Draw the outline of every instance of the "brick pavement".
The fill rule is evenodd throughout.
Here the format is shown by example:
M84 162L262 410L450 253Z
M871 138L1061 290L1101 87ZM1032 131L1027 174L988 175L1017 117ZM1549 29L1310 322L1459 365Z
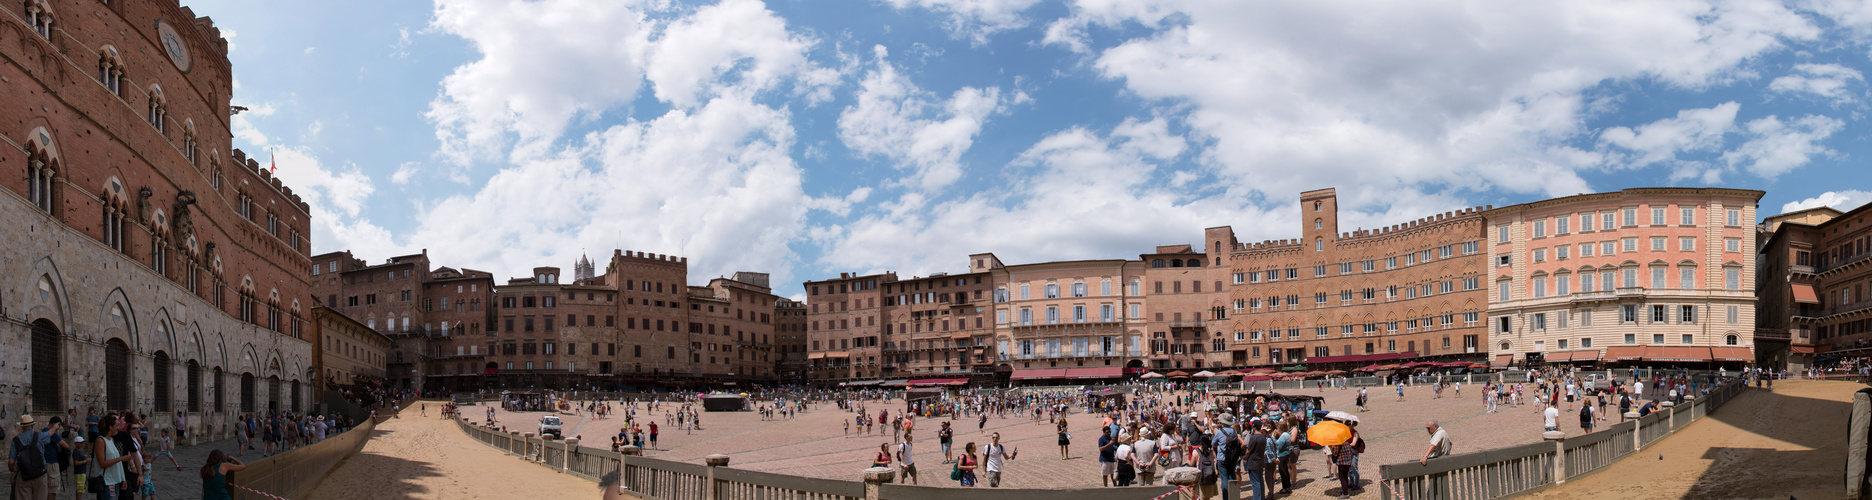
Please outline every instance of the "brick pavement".
M720 453L732 456L732 467L805 476L855 480L868 467L880 443L890 443L890 434L845 435L842 423L854 415L831 404L819 405L793 419L762 420L755 412L703 412L704 429L690 434L663 424L666 411L675 407L665 404L663 410L638 410L639 419L655 419L662 426L661 449L645 451L657 458L699 463L705 455ZM1428 436L1422 425L1429 419L1438 419L1452 436L1456 454L1541 441L1542 419L1534 403L1486 414L1478 387L1470 385L1460 398L1446 390L1447 397L1436 399L1428 386L1407 387L1405 401L1398 403L1394 388L1370 388L1370 411L1361 413L1353 405L1357 389L1307 389L1290 393L1323 396L1326 408L1349 411L1361 416L1360 430L1369 442L1359 468L1367 486L1357 498L1378 499L1378 466L1418 459L1427 446ZM1096 452L1098 415L1076 414L1067 419L1075 435L1068 459L1061 460L1052 425L1026 417L990 418L985 430L1001 432L1004 443L1021 454L1005 468L1003 487L1054 488L1100 485ZM939 419L920 419L916 424L916 456L924 485L952 486L935 437ZM1337 480L1325 480L1325 457L1320 450L1303 451L1294 498L1331 498L1339 494ZM583 435L588 446L603 447L623 424L624 418L589 419L583 416L561 415L568 436ZM957 454L968 441L986 445L988 436L976 432L976 419L955 420ZM511 429L533 430L541 412L512 413L497 409L497 418ZM1577 413L1562 412L1560 424L1569 436L1580 436ZM886 404L866 403L873 416L880 407L895 412L905 407L900 400ZM464 414L480 417L486 406L464 407ZM431 407L430 418L439 418Z

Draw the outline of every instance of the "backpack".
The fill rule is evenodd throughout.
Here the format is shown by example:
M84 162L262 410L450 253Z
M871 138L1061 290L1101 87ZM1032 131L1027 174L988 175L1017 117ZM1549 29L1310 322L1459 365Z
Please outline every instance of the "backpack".
M1198 454L1199 456L1197 466L1199 473L1199 484L1204 485L1216 485L1219 479L1213 453L1206 449L1202 449Z
M1221 450L1221 463L1223 467L1233 469L1239 462L1243 455L1243 450L1238 436L1225 432L1221 435L1226 436L1223 447Z
M47 470L43 452L44 431L35 431L21 434L15 437L15 458L18 463L17 479L23 481L36 479L47 474ZM22 439L31 437L30 441Z
M961 460L953 461L952 470L950 476L950 480L959 481L963 478L963 471L959 467Z

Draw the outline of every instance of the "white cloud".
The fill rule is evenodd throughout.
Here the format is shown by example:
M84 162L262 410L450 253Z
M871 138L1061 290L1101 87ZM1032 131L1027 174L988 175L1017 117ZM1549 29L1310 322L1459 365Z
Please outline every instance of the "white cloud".
M233 115L230 122L230 131L233 137L253 146L264 146L270 143L269 138L252 123L252 117L263 117L270 116L277 111L271 102L257 105L249 105L246 110Z
M788 283L794 255L788 248L810 210L846 211L870 195L863 187L842 197L814 198L803 193L801 169L789 155L797 143L789 110L762 102L777 90L805 100L829 99L840 73L817 66L804 55L817 41L789 31L783 21L754 0L731 0L695 9L654 1L565 0L440 0L431 28L468 39L481 55L448 75L427 116L436 123L444 158L458 165L483 161L503 165L478 190L419 204L415 217L422 226L396 239L406 247L428 247L437 260L506 273L548 263L570 264L584 248L602 262L602 249L619 248L690 257L691 275L700 279L742 270L774 271L776 283ZM654 97L671 108L653 119L634 118L631 110L647 80ZM587 124L601 115L610 123L584 135L565 136L567 128ZM391 181L411 181L420 167L406 163ZM436 245L464 241L488 242L474 245Z
M840 269L867 270L893 269L901 273L920 274L959 269L958 263L969 254L991 250L1007 262L1136 257L1140 242L1186 243L1200 238L1199 228L1225 224L1264 221L1266 214L1235 193L1198 198L1186 190L1159 187L1160 164L1183 149L1179 139L1168 133L1165 119L1143 122L1128 120L1106 136L1079 127L1051 134L1024 151L995 186L952 201L931 202L916 194L885 205L883 210L839 227L815 227L813 237L825 249L819 264Z
M1825 206L1830 207L1843 211L1850 211L1872 201L1872 192L1853 190L1846 190L1842 191L1829 191L1812 198L1787 203L1782 206L1782 212L1785 213Z
M620 248L690 257L691 276L701 279L740 270L772 270L779 284L794 278L787 270L793 258L786 245L802 228L805 212L816 203L802 192L802 172L787 154L795 140L787 112L755 104L742 95L715 98L692 111L674 110L651 121L625 123L583 136L576 147L522 159L495 174L479 192L447 198L421 209L417 217L426 223L407 240L411 242L484 241L490 243L430 248L439 260L498 270L519 270L546 263L571 263L582 249Z
M401 163L391 177L392 182L398 184L407 184L412 180L415 174L419 173L421 163L414 161Z
M1569 144L1598 134L1585 123L1605 104L1588 100L1588 92L1608 84L1643 80L1690 91L1754 76L1748 62L1791 41L1815 40L1821 31L1806 19L1774 0L1654 1L1594 0L1537 3L1396 2L1314 3L1195 0L1132 1L1082 0L1073 3L1073 17L1049 39L1067 50L1085 42L1077 26L1121 32L1136 24L1161 27L1094 53L1092 68L1139 96L1181 112L1205 164L1223 181L1277 200L1319 186L1339 186L1341 199L1355 208L1378 209L1400 196L1492 191L1567 195L1593 190L1579 173L1617 162L1604 151L1582 150ZM1629 144L1642 162L1669 147L1699 147L1720 137L1708 122L1669 141L1664 127L1629 129ZM1722 118L1718 116L1681 116L1686 127Z
M410 30L406 27L398 27L398 40L391 47L392 51L390 55L397 58L406 58L410 54L409 49L413 43Z
M649 50L651 25L642 11L645 1L623 0L438 0L430 28L467 39L482 54L480 59L458 67L442 81L442 92L431 104L427 117L435 122L442 155L458 165L497 160L513 139L523 144L555 140L571 121L623 105L635 97L642 83L644 54Z
M1800 74L1792 74L1779 77L1770 82L1769 89L1777 92L1790 93L1805 93L1812 94L1835 101L1853 101L1846 88L1856 82L1864 83L1863 74L1856 70L1837 64L1798 64L1795 68Z
M789 33L784 21L757 0L725 0L718 4L702 8L690 16L671 23L656 40L655 49L649 52L646 74L658 98L678 106L693 107L709 97L708 90L717 87L723 92L754 93L773 87L786 79L798 77L801 81L799 92L811 101L830 100L830 89L839 83L837 70L817 67L806 58L806 50L817 42L809 38ZM737 74L737 81L722 85L721 77L732 70Z
M999 89L966 87L956 90L947 101L939 101L935 95L920 88L888 62L886 48L877 45L874 49L877 68L867 74L856 97L857 102L842 111L838 124L840 137L848 147L867 156L883 156L896 162L899 169L911 171L902 184L922 191L934 191L949 185L961 178L963 170L959 157L969 149L989 114L1001 109Z
M1679 151L1713 151L1722 147L1724 135L1733 128L1739 105L1732 101L1709 108L1680 110L1675 118L1661 119L1634 129L1626 127L1611 127L1600 133L1600 141L1635 152L1619 164L1625 167L1643 167L1656 163L1674 160Z
M312 54L317 51L317 47L307 47L303 50L303 54L308 55Z
M1027 22L1021 13L1038 2L1038 0L884 0L896 9L920 8L949 14L946 26L954 35L971 39L977 44L985 43L988 36L1000 31L1023 27Z
M1739 166L1760 177L1773 178L1808 163L1814 155L1829 156L1836 153L1819 143L1844 127L1844 121L1820 115L1808 115L1786 122L1773 115L1748 122L1744 127L1750 139L1734 150L1724 154L1722 158L1731 168Z

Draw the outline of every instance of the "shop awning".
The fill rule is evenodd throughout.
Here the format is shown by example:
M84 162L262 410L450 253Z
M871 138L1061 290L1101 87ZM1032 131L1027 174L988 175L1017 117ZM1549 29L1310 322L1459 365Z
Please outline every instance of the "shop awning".
M1110 367L1108 368L1081 368L1067 369L1063 375L1063 378L1076 379L1098 379L1121 378L1123 375L1123 369L1118 367Z
M877 380L870 380L866 381L849 382L844 385L851 386L869 386L876 385L881 382Z
M972 335L965 333L956 334L951 336L951 339L955 339L964 340L972 338Z
M840 352L829 352L825 353L825 356L831 358L842 358L851 357L849 352L842 351Z
M1545 358L1547 362L1575 362L1596 361L1600 359L1600 351L1596 350L1580 350L1555 352L1547 354Z
M1755 357L1748 347L1724 347L1714 347L1710 348L1714 360L1724 362L1749 362L1754 361Z
M1707 362L1711 360L1709 348L1701 347L1647 346L1643 357L1645 361L1670 362Z
M820 352L815 352L810 354L809 352L808 359L821 359L826 357L826 353Z
M1814 354L1816 351L1815 347L1811 346L1791 346L1790 351L1794 353L1809 354Z
M1498 354L1493 357L1491 364L1492 367L1507 367L1512 365L1513 354Z
M1371 356L1376 355L1344 355L1340 356L1319 356L1306 358L1305 362L1309 364L1344 363L1357 363L1370 361Z
M968 382L968 378L942 378L938 379L919 379L911 380L907 383L911 386L938 386L945 385L964 384Z
M1063 378L1068 370L1065 369L1031 369L1027 370L1016 370L1010 375L1010 380L1035 380Z
M1792 284L1792 294L1796 303L1816 304L1820 304L1815 291L1811 285L1803 284Z
M1635 361L1644 357L1645 351L1645 347L1639 346L1615 346L1606 348L1604 357L1609 361Z

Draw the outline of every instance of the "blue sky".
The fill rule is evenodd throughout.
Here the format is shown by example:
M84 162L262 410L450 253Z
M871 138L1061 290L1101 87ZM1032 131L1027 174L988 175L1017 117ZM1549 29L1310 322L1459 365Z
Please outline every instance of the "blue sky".
M963 269L969 253L994 252L1008 262L1135 256L1158 244L1198 242L1203 227L1231 225L1244 242L1295 236L1297 193L1326 186L1339 189L1345 229L1388 225L1447 210L1641 186L1718 186L1766 190L1762 213L1822 205L1850 208L1869 201L1866 73L1872 70L1872 8L1861 2L1631 0L1546 2L1243 2L1236 0L874 0L870 1L444 0L420 2L245 2L192 0L184 3L215 20L231 43L236 83L235 146L261 157L274 150L282 177L315 205L314 252L348 249L371 261L427 249L437 263L513 276L617 248L689 256L695 281L743 270L772 272L780 294L798 294L800 280L891 269L908 276Z

